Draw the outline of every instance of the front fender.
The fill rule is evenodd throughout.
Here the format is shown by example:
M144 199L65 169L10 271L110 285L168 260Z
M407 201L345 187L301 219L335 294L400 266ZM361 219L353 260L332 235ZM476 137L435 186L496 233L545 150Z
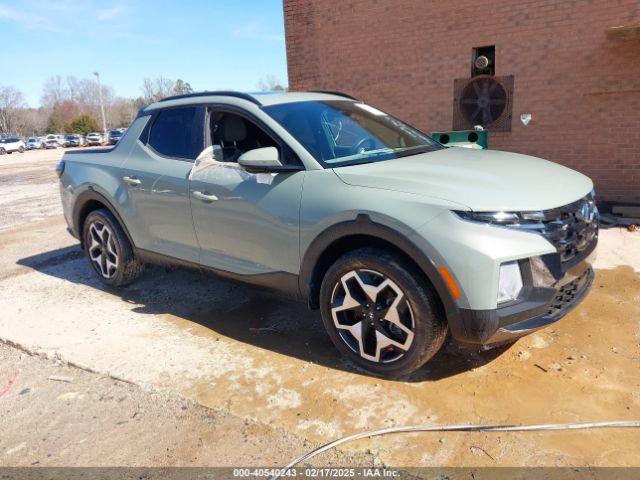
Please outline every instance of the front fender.
M299 279L302 297L311 299L315 297L315 293L319 286L314 284L314 276L316 267L319 263L322 256L335 243L350 236L363 235L382 240L398 249L415 262L432 284L442 301L447 319L453 318L458 315L458 307L452 295L438 271L438 266L426 253L430 248L424 240L415 235L407 236L396 229L372 220L368 214L359 214L354 220L337 223L326 229L315 238L303 255Z

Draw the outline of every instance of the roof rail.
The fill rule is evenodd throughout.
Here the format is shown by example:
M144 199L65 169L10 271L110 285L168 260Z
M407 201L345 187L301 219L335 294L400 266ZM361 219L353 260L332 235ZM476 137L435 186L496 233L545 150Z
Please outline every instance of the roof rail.
M311 90L308 92L313 93L319 93L330 94L340 96L341 96L354 100L359 101L361 100L357 98L352 96L351 95L336 91L320 90Z
M239 98L249 101L259 106L263 105L256 98L246 93L234 91L202 91L204 92L199 92L179 95L171 96L162 99L158 101L161 102L178 99L195 97L208 96L227 96Z

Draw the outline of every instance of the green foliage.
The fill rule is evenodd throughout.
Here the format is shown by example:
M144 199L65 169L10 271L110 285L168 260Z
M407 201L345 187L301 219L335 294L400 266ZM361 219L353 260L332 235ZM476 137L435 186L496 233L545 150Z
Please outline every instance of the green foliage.
M183 79L178 79L175 83L173 87L173 93L176 95L180 95L193 93L193 89L189 83L182 80Z
M100 131L99 125L96 119L88 115L84 114L76 118L69 124L64 127L66 133L73 133L80 134L84 136L92 132Z
M57 109L54 109L50 115L48 119L47 124L45 131L46 134L53 134L60 133L64 127L61 116Z

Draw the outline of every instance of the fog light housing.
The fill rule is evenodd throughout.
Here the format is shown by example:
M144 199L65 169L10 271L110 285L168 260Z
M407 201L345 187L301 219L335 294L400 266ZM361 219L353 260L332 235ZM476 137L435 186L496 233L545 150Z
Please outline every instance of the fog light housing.
M500 267L499 281L497 299L498 304L516 300L523 287L523 282L520 267L518 261L513 261L511 262L503 263Z
M556 285L557 280L554 276L542 257L530 257L530 261L533 284L535 287L552 288Z

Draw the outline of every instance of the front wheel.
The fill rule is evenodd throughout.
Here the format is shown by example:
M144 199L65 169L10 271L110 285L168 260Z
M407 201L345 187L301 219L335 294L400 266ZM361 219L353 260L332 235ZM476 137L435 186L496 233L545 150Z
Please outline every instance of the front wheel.
M142 272L145 266L135 257L132 246L122 228L114 216L106 208L90 212L83 225L83 243L85 254L93 270L104 284L111 286L123 286L133 282Z
M329 336L339 351L359 366L375 374L386 377L400 377L415 371L435 355L444 342L447 332L447 326L442 307L435 291L426 281L416 267L402 257L384 250L364 248L349 253L337 260L328 270L323 280L320 293L320 300L322 319Z
M19 153L24 153L25 149L23 146L20 146L19 149Z
M0 147L0 155L2 155L6 154L6 150L4 148Z

